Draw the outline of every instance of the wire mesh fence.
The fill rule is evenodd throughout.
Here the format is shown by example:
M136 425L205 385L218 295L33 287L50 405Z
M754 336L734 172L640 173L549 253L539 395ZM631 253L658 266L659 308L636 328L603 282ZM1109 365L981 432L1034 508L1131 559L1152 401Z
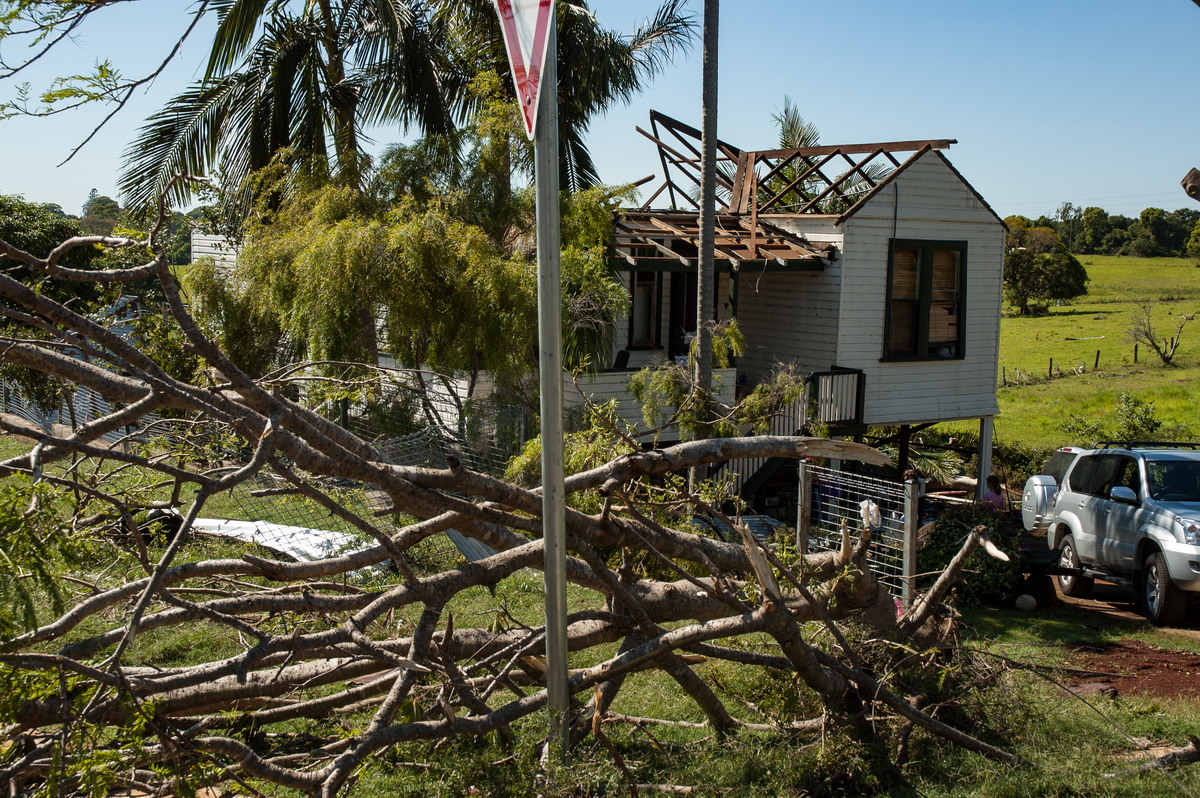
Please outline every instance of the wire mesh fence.
M871 569L895 596L904 595L906 583L905 560L906 516L909 511L904 483L846 471L830 467L804 464L812 489L802 492L800 500L809 504L801 509L801 516L809 519L807 542L809 551L835 550L841 546L843 520L851 534L856 534L865 526L875 526L869 562ZM864 518L864 505L867 501L873 503L878 513L878 519Z

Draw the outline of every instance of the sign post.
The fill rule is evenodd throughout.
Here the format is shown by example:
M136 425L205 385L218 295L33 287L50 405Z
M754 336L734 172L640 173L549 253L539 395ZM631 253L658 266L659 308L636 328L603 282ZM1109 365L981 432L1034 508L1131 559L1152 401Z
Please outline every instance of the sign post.
M493 0L501 23L527 134L534 139L535 166L538 278L540 400L541 418L543 513L546 637L546 674L549 708L549 744L565 759L568 741L567 630L564 456L562 409L562 377L559 179L559 155L556 40L553 0ZM551 88L539 99L543 83Z

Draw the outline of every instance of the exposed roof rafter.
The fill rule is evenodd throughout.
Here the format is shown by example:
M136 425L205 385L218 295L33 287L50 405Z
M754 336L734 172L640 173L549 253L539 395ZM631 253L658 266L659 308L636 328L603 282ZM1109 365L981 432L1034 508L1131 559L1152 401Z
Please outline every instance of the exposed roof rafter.
M718 214L715 221L715 258L722 271L736 270L747 264L798 270L820 270L834 257L833 246L818 247L804 238L760 219L756 222L745 216L730 214ZM630 211L621 213L614 223L617 254L627 266L643 270L694 270L698 259L700 230L697 215L686 211Z
M938 139L745 151L718 140L717 190L725 213L740 214L764 213L846 215L915 154L944 149L957 142L953 139ZM657 144L665 180L641 208L646 210L665 193L673 211L683 205L693 210L699 206L695 198L700 180L700 130L660 113L651 111L651 132L638 131Z

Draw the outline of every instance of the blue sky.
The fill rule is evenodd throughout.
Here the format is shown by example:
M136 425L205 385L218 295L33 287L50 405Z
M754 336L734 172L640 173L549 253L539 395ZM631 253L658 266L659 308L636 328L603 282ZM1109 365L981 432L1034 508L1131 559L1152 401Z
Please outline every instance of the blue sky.
M725 0L721 20L720 137L740 147L754 149L775 146L772 116L788 95L820 129L825 144L955 137L948 157L1000 215L1052 213L1063 200L1135 216L1144 207L1195 207L1178 185L1187 169L1200 165L1200 59L1194 45L1200 30L1200 9L1190 0L908 0L846 0L819 3L800 0ZM77 211L92 187L112 196L121 152L145 116L196 76L207 39L200 35L161 79L67 166L56 166L101 116L98 108L50 120L11 119L0 123L0 190ZM700 110L700 56L698 43L691 55L679 59L630 105L594 122L590 142L604 180L613 184L660 173L653 146L633 130L646 125L651 107L698 126ZM157 58L191 5L183 0L148 0L115 9L30 79L36 85L48 75L83 70L97 58L108 58L131 75ZM646 0L593 0L592 7L604 25L628 32L649 10ZM400 130L374 132L382 145L405 137ZM703 0L689 0L698 18Z

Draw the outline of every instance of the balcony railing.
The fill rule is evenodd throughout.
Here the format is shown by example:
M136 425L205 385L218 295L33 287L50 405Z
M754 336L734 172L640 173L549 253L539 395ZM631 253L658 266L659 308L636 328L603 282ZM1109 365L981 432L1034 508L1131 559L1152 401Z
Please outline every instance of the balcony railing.
M578 378L578 387L570 374L564 374L563 393L565 408L581 407L586 400L598 405L616 399L618 416L622 422L639 430L646 430L641 403L628 391L628 382L634 371L630 370L600 372L595 375L584 375ZM713 369L714 394L718 401L731 404L734 400L736 377L736 368ZM673 427L662 432L662 437L668 439L678 436Z

